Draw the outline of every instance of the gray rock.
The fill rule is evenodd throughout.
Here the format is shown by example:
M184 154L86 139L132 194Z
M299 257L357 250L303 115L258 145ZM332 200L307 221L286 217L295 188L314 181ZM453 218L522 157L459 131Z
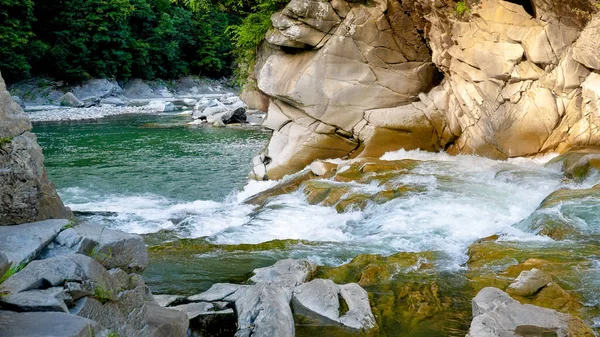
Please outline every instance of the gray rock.
M507 294L496 288L487 287L481 290L472 302L473 308L473 320L467 337L494 337L525 336L517 332L520 330L536 331L530 336L537 336L544 332L548 333L549 336L565 337L570 336L569 325L569 315L560 313L552 310L531 305L523 305L513 299Z
M226 107L222 105L217 105L219 106L209 107L207 108L202 111L201 115L204 116L210 117L220 113L227 112L229 109Z
M10 269L11 265L6 255L0 251L0 277L1 277L6 274L6 272Z
M101 325L91 320L63 313L53 312L42 312L20 313L5 311L0 311L0 334L4 337L88 337L101 336L104 331Z
M103 105L123 106L127 105L126 104L126 98L122 97L115 97L111 96L111 97L102 98L99 103Z
M206 302L210 302L221 301L229 297L234 294L241 289L247 288L249 286L223 283L218 283L213 285L210 289L200 294L191 296L187 298L188 301L193 302L199 302L203 301Z
M238 108L238 109L227 111L221 118L222 122L225 124L231 124L242 123L240 124L246 123L247 119L246 112L245 108Z
M62 106L71 107L81 107L85 106L85 103L72 93L71 92L67 92L66 94L62 96L59 100L60 105Z
M238 330L235 335L237 337L270 337L274 336L283 337L294 337L295 333L295 326L292 312L290 306L290 292L280 285L273 285L262 283L245 289L241 291L236 292L235 308L238 315Z
M155 301L159 306L164 307L168 307L172 305L176 305L179 302L183 301L186 297L175 295L153 295L153 297Z
M186 337L189 324L189 318L183 313L178 311L165 308L155 305L147 305L146 319L150 332L150 337Z
M34 259L60 232L69 222L68 220L47 220L34 223L30 223L14 226L4 226L0 227L0 252L4 253L10 262L17 265Z
M20 107L24 109L25 107L25 105L19 96L12 96L12 98Z
M124 95L130 99L151 98L157 97L153 90L147 83L140 79L134 79L127 82L124 87Z
M288 288L292 288L306 282L316 270L316 266L306 259L301 259L297 260L293 259L286 259L278 261L272 266L256 269L253 272L254 275L249 280L255 283L278 283Z
M122 94L123 90L118 84L115 80L101 79L91 79L80 85L72 88L72 91L75 96L79 97L85 102L94 101L98 101L105 97Z
M521 296L530 296L534 294L542 288L552 282L552 277L546 274L542 271L535 268L529 271L523 271L508 288L508 293L515 294Z
M353 283L339 286L330 280L317 279L310 282L298 286L294 289L292 302L295 313L319 319L326 324L339 324L351 328L361 330L373 329L376 325L375 319L372 313L367 292L358 285ZM340 302L344 301L348 310L346 313L341 313Z
M10 225L56 218L72 217L72 213L63 205L54 187L48 180L43 164L44 158L35 136L29 132L32 127L29 119L22 109L11 97L6 88L4 81L0 78L0 168L0 225Z
M147 106L147 109L158 112L170 112L175 111L176 108L174 104L170 102L160 101L161 100L157 100L153 101L150 101Z
M234 311L232 309L228 308L217 307L215 304L208 302L197 302L171 307L169 308L175 310L182 312L186 314L190 320L192 320L200 316L225 315L234 315Z
M142 237L132 234L128 234L120 231L109 229L104 226L100 226L89 224L81 224L68 229L60 233L42 254L43 258L76 253L92 256L100 262L106 269L118 268L128 271L134 271L138 272L142 271L147 267L148 261L148 257L146 247Z
M27 312L41 312L45 311L66 312L68 313L67 303L72 304L72 299L65 289L62 287L55 287L47 289L26 291L2 297L0 297L0 302L3 308L9 309L14 311Z
M30 263L22 270L9 278L2 285L4 290L12 294L41 288L54 287L62 287L67 281L83 283L87 281L96 287L101 287L103 291L113 297L114 291L114 283L110 275L105 268L96 261L89 257L77 254L78 255L68 255L42 260L37 260Z

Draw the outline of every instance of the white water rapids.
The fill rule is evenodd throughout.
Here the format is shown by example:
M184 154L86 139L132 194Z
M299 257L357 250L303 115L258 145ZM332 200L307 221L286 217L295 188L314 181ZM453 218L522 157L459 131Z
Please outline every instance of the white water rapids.
M423 187L424 191L380 205L370 205L363 211L354 211L338 214L334 208L310 205L301 191L276 197L261 208L241 203L248 197L274 186L277 182L249 182L242 191L234 192L222 202L203 200L187 203L180 203L154 195L96 195L80 188L72 188L61 191L71 202L68 206L77 211L116 212L110 219L110 226L126 231L140 234L156 232L162 229L174 230L183 238L207 237L210 242L221 244L260 243L276 239L299 239L312 241L340 243L364 252L389 254L401 251L414 252L432 250L445 252L453 259L455 267L464 262L466 247L475 240L499 233L512 240L550 240L517 230L513 225L531 214L547 195L566 184L560 170L543 167L552 155L533 159L515 159L507 161L498 161L472 156L450 156L446 154L402 150L384 155L383 160L415 159L421 161L418 167L408 174L399 176L401 184ZM358 189L379 189L375 185L356 185ZM339 263L339 261L324 261L320 262Z

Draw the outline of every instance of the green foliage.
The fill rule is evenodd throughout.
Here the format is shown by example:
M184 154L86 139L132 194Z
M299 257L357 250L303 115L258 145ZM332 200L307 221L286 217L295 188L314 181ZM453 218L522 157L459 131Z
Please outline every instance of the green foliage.
M600 10L600 1L597 1L596 6L596 8Z
M23 261L22 263L18 264L13 264L5 274L0 277L0 284L1 284L9 278L23 269L27 264L27 262Z
M27 59L28 52L27 47L34 35L32 31L31 24L34 19L33 12L33 2L30 0L0 0L0 70L5 79L9 81L27 76L31 68Z
M470 9L468 5L463 1L459 1L457 4L455 11L455 13L461 16L470 12Z
M99 284L96 284L94 288L94 292L93 297L95 298L103 304L104 304L110 301L112 297L110 291L103 286Z
M9 137L11 136L7 137L0 138L0 148L1 148L6 144L11 143L13 139L13 137Z

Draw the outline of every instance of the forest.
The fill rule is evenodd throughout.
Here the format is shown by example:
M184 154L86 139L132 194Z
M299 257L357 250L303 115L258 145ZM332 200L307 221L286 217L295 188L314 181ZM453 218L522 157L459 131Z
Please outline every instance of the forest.
M187 0L182 2L167 0L0 0L0 72L9 83L33 76L47 76L72 83L91 78L113 78L124 80L131 78L152 79L170 79L190 75L216 77L236 75L243 80L254 60L257 47L270 26L270 15L284 5L286 1L276 0L243 1L233 0L218 1L204 0Z

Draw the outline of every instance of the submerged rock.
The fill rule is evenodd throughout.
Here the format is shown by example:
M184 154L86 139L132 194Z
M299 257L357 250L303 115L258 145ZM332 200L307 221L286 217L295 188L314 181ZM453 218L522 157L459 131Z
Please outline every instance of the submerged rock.
M509 285L508 290L509 293L514 294L521 296L530 296L534 294L547 285L552 281L551 277L540 270L535 268L528 271L523 271L517 278L514 282Z
M599 172L600 168L600 147L595 147L591 146L589 147L579 147L572 149L565 153L549 161L546 166L550 167L559 166L564 173L566 177L578 181L582 181L594 174Z
M473 319L467 337L518 336L555 336L559 337L576 336L594 336L593 331L577 318L551 310L531 305L523 305L513 299L507 294L496 288L487 287L481 290L473 300Z

